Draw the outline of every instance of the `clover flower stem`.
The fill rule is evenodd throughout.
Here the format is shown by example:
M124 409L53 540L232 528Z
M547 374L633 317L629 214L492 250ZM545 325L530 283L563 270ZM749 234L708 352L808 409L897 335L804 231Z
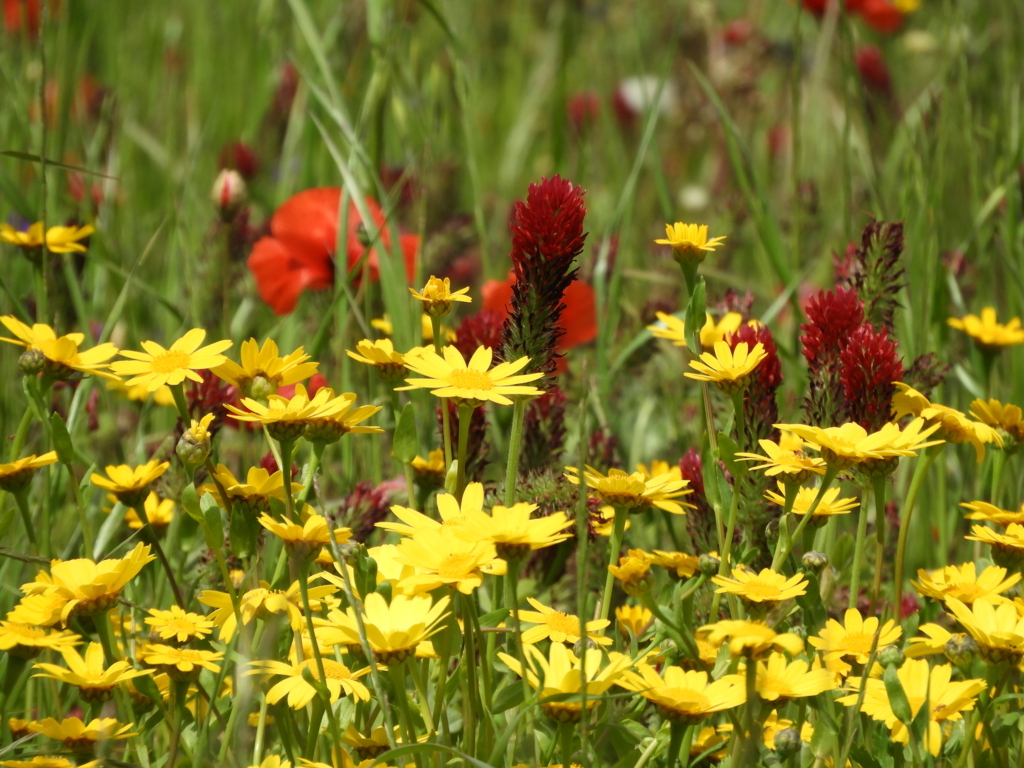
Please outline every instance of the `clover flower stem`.
M399 709L403 740L403 744L416 744L416 735L412 724L412 720L405 683L405 669L406 661L393 662L388 665L388 671Z
M887 478L884 476L873 478L873 489L875 504L876 530L876 545L875 570L871 592L869 613L873 615L877 604L881 586L881 582L884 560L885 538L885 526L886 484ZM893 606L898 622L900 611L899 606Z
M524 421L528 400L520 398L515 400L514 408L508 447L508 455L505 482L504 505L509 508L515 503L518 474L518 466L522 445Z
M559 735L559 740L562 758L562 766L571 766L572 747L573 727L571 723L560 723L558 727Z
M609 543L609 559L601 605L600 620L607 620L610 614L610 608L614 578L610 568L617 563L621 546L622 538L628 513L628 508L615 505L613 528Z
M459 423L458 457L456 491L455 496L461 505L466 480L466 458L468 450L469 431L474 409L470 406L458 405Z
M523 673L520 678L524 696L524 702L530 698L530 690L526 673L527 669L523 647L521 622L518 611L518 583L519 561L509 561L507 577L508 585L508 597L509 613L512 620L515 640L515 654Z
M807 511L803 516L790 538L787 546L783 548L781 535L771 566L772 570L778 570L789 555L794 542L800 538L804 530L813 517L824 496L839 473L839 469L830 465L827 468L816 497Z
M673 720L670 724L670 739L666 756L666 765L671 768L680 762L686 768L689 763L689 755L695 726L687 725Z
M27 487L12 494L14 497L28 537L32 555L39 555L39 548L32 517L27 504ZM91 548L88 554L92 554Z
M893 574L894 596L893 607L898 617L903 596L903 579L905 564L906 549L910 525L916 502L927 471L941 453L945 443L925 449L924 455L919 455L913 476L904 503L897 543L894 576Z
M727 521L725 537L722 546L718 575L726 576L730 573L732 544L734 539L740 492L734 483ZM713 623L717 621L722 593L716 591L713 597L709 621Z
M862 568L867 525L868 507L868 498L871 493L870 489L865 489L863 498L859 511L850 581L848 608L855 608L858 604L858 599L860 584L860 572Z

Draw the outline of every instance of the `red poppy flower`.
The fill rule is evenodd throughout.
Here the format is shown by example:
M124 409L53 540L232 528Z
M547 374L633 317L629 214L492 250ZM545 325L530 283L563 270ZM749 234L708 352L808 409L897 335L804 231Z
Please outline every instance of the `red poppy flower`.
M882 34L891 34L897 32L903 24L904 14L888 0L863 0L860 6L859 11L866 23L876 31Z
M575 280L567 287L562 296L562 300L566 307L561 316L561 325L565 331L557 345L556 351L560 353L579 345L593 340L597 335L595 293L590 285L580 280ZM489 280L481 287L482 301L482 309L497 312L503 319L508 316L515 276L511 271L506 281ZM564 371L564 361L559 358L558 372Z
M41 0L4 0L4 22L6 31L13 34L22 30L24 24L26 33L33 37L37 35L41 14Z
M293 310L303 290L324 290L332 288L335 274L334 253L338 237L338 226L341 191L338 187L308 189L295 195L277 209L270 222L271 235L256 242L247 263L254 276L262 299L280 316ZM367 252L362 240L362 219L353 201L348 211L347 252L347 269L352 270ZM400 241L407 278L411 283L414 276L419 239L416 235L402 235ZM371 198L366 198L366 205L376 226L382 227L385 220L379 205ZM366 257L370 278L374 282L379 279L379 264L375 250L371 249ZM386 228L380 234L385 247L390 246L390 236Z

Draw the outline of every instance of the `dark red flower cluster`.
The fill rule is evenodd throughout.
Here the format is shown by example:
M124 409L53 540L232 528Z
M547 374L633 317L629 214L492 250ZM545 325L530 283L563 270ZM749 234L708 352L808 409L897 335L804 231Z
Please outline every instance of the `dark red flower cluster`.
M575 259L581 254L585 239L583 227L586 210L583 204L584 189L557 175L529 187L527 199L516 203L512 223L512 249L511 254L514 282L511 287L511 310L503 328L502 359L513 360L527 355L532 361L526 371L539 371L549 374L555 370L558 344L566 332L559 324L565 307L562 295L576 279Z
M891 34L897 32L902 26L904 19L904 13L889 0L845 0L845 8L847 12L859 14L864 21L874 30L882 34ZM830 3L840 3L844 0L802 0L802 4L805 9L816 16L820 17L824 15Z
M257 241L247 263L255 278L261 298L279 315L291 313L304 290L325 290L333 287L336 268L334 256L337 242L341 200L341 189L334 187L308 189L293 196L277 209L270 222L271 235ZM350 201L346 234L347 270L357 270L365 256L371 281L379 280L379 263L375 247L368 250L365 243L366 229L354 201ZM401 235L400 242L407 281L414 279L419 240L417 235ZM390 248L390 237L381 208L373 198L365 198L366 207L385 247Z
M215 417L208 428L212 436L225 424L236 428L242 423L234 419L226 420L228 404L239 406L239 391L235 386L228 384L208 370L197 371L202 378L202 382L186 381L184 389L190 417L197 421L207 414L213 413Z
M901 381L904 373L902 361L898 354L896 341L888 339L888 331L884 328L877 332L870 324L863 324L851 334L839 357L839 367L846 407L846 419L857 423L870 432L878 430L889 420L891 401L896 389L894 382Z
M356 483L352 491L344 501L336 514L332 516L333 522L351 527L352 539L364 544L376 529L376 523L383 521L387 516L391 505L390 492L386 486L375 486L371 481L361 481Z
M488 307L486 297L486 285L484 291L484 309L472 316L464 316L456 330L456 339L453 344L467 361L480 346L485 346L495 350L501 346L503 323L508 314L504 311L498 312Z
M864 45L857 49L855 55L855 63L862 80L868 90L873 90L885 94L891 93L892 86L890 73L881 50L875 45Z
M833 291L822 291L810 300L805 310L809 322L801 326L803 354L807 361L812 374L824 368L834 366L846 340L852 332L864 322L864 308L854 289L837 288Z
M686 501L694 505L696 509L690 510L686 516L687 529L697 551L706 552L716 549L718 545L714 511L707 499L704 481L702 460L696 448L690 448L682 457L679 462L682 479L687 480L693 493L686 497Z

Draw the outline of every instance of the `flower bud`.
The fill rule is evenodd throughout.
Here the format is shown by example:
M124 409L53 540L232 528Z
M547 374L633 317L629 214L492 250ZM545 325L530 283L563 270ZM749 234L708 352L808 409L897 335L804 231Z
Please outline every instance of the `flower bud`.
M720 558L710 554L702 554L699 558L698 563L701 573L706 576L712 576L717 574L721 563Z
M829 562L827 555L822 552L812 550L805 553L802 557L802 563L806 569L816 572L820 572L828 566Z
M247 198L247 192L245 183L242 177L237 171L230 169L223 169L217 176L212 189L211 198L225 220L232 218Z
M778 518L769 521L765 529L765 537L768 542L774 542L778 541L780 533L780 523Z
M897 645L890 645L880 650L877 655L877 660L883 667L898 666L902 665L905 659L905 654Z
M214 414L207 414L198 421L192 420L190 428L183 433L176 446L176 454L184 464L193 466L201 464L207 460L211 450L211 437L209 428L214 418Z
M794 727L788 727L775 734L773 745L775 750L779 757L784 759L797 753L801 747L800 732Z
M26 375L35 375L41 372L44 368L47 360L41 350L35 349L27 349L19 358L18 364L22 372Z
M277 394L278 388L276 382L261 374L257 374L254 378L240 381L240 389L243 396L255 399L260 401L264 401L271 395Z
M944 651L948 660L958 666L968 665L978 652L980 647L971 635L954 634L946 644Z

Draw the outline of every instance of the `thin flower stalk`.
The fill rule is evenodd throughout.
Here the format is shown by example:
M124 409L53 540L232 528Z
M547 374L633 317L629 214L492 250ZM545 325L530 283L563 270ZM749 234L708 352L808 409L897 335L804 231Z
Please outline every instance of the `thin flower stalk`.
M830 465L822 479L818 493L808 510L802 517L789 539L784 545L784 539L780 536L775 555L772 562L771 570L778 570L788 557L792 549L793 543L798 540L809 522L813 519L814 514L832 483L838 475L840 470ZM786 518L782 518L781 524L786 527Z
M902 604L905 563L907 543L916 501L928 470L942 452L945 443L925 449L924 453L918 457L913 477L904 502L896 550L895 566L893 578L894 598L893 604L894 610L898 612Z

